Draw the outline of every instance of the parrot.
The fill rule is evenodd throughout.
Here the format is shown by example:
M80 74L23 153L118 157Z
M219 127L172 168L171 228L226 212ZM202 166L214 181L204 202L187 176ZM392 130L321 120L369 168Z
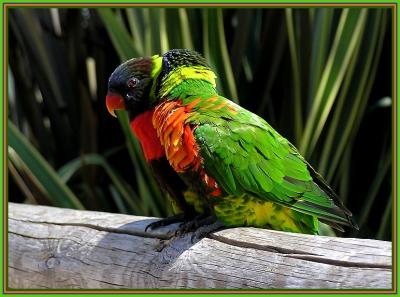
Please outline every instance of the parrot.
M117 67L109 77L106 106L109 113L116 117L116 110L126 110L129 117L131 130L140 142L144 156L159 185L166 193L172 203L175 214L150 224L151 229L179 222L185 232L203 227L207 234L222 228L243 227L252 227L299 233L318 235L319 221L343 232L342 225L359 229L350 212L320 174L314 170L293 145L262 118L219 94L216 85L216 75L204 57L196 51L185 49L172 49L161 55L129 59Z

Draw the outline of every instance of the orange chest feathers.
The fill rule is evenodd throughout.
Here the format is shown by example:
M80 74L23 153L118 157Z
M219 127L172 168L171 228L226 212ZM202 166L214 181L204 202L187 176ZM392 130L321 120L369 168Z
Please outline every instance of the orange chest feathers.
M194 129L185 121L190 115L188 108L180 105L179 102L171 102L160 103L154 110L148 111L136 117L131 123L132 130L139 140L141 144L145 157L147 161L160 158L165 155L170 164L176 172L181 173L188 170L197 171L201 164L201 159L199 155L199 151L193 133Z

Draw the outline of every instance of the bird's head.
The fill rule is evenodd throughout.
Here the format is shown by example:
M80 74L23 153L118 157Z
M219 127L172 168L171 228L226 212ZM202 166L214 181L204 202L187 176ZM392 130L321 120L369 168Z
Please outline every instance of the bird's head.
M115 110L124 109L130 111L134 111L138 114L148 109L148 104L150 104L150 100L143 100L150 96L153 81L156 74L154 70L161 67L159 66L161 57L157 56L145 57L131 59L123 63L116 68L109 78L108 89L106 100L106 105L109 112L115 117Z
M211 80L215 85L215 75L209 68L204 58L196 52L183 49L181 50L175 49L169 51L161 56L157 55L150 57L135 58L127 61L118 66L110 76L108 86L108 93L106 99L106 105L109 112L115 117L115 110L124 109L128 111L131 118L132 118L150 109L160 102L178 81L174 79L172 84L168 79L175 70L185 68L189 69L193 68L193 71L188 71L187 78L192 78L197 75L200 79ZM179 71L179 79L185 79L185 72Z

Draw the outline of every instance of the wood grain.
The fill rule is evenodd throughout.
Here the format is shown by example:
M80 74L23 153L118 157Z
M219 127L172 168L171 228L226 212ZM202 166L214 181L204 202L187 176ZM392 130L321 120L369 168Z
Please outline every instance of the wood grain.
M30 289L35 288L187 288L253 289L270 288L357 289L389 289L392 285L392 274L391 243L377 240L315 236L289 233L252 228L225 229L195 243L191 243L191 235L169 239L176 225L145 233L145 226L157 218L151 218L108 213L75 210L9 203L8 262L9 274L9 287Z

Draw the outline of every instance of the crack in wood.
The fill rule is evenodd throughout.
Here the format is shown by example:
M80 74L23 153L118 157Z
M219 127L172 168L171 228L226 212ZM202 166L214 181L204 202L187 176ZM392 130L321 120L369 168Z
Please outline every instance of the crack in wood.
M137 236L147 238L151 238L165 240L171 239L173 237L173 233L162 234L156 233L158 234L153 234L145 231L120 229L109 227L105 227L91 224L87 223L70 223L72 222L64 223L55 222L41 221L37 221L25 220L13 218L9 218L10 220L14 220L26 223L39 224L44 224L62 226L70 226L90 228L99 231L111 233L126 234L126 235Z
M21 272L28 273L32 272L33 271L21 269L13 266L12 265L8 265L9 268L14 269Z
M358 262L344 261L329 259L318 256L303 254L298 254L292 253L294 254L287 254L283 256L287 257L304 260L319 263L329 264L332 265L344 267L349 267L368 268L375 269L375 268L391 270L392 266L391 265L387 265L370 263L362 263Z
M392 266L390 265L379 264L369 263L364 263L348 261L343 261L325 258L320 255L312 253L309 253L292 249L288 249L280 247L264 245L259 245L254 243L250 243L236 240L229 238L224 237L216 234L210 234L210 238L226 244L244 248L250 248L258 250L262 250L277 253L282 254L282 256L313 262L327 264L344 267L349 267L368 268L375 269L373 268L386 269L391 270Z
M271 246L267 245L261 245L253 243L249 243L232 239L215 234L210 234L210 238L226 244L244 248L250 248L254 249L267 251L275 253L284 254L298 254L309 255L318 256L317 254L309 253L301 251L291 249L287 249L282 247Z
M88 278L91 280L96 281L100 283L105 283L103 284L111 285L123 288L126 286L118 284L105 281L92 278Z

